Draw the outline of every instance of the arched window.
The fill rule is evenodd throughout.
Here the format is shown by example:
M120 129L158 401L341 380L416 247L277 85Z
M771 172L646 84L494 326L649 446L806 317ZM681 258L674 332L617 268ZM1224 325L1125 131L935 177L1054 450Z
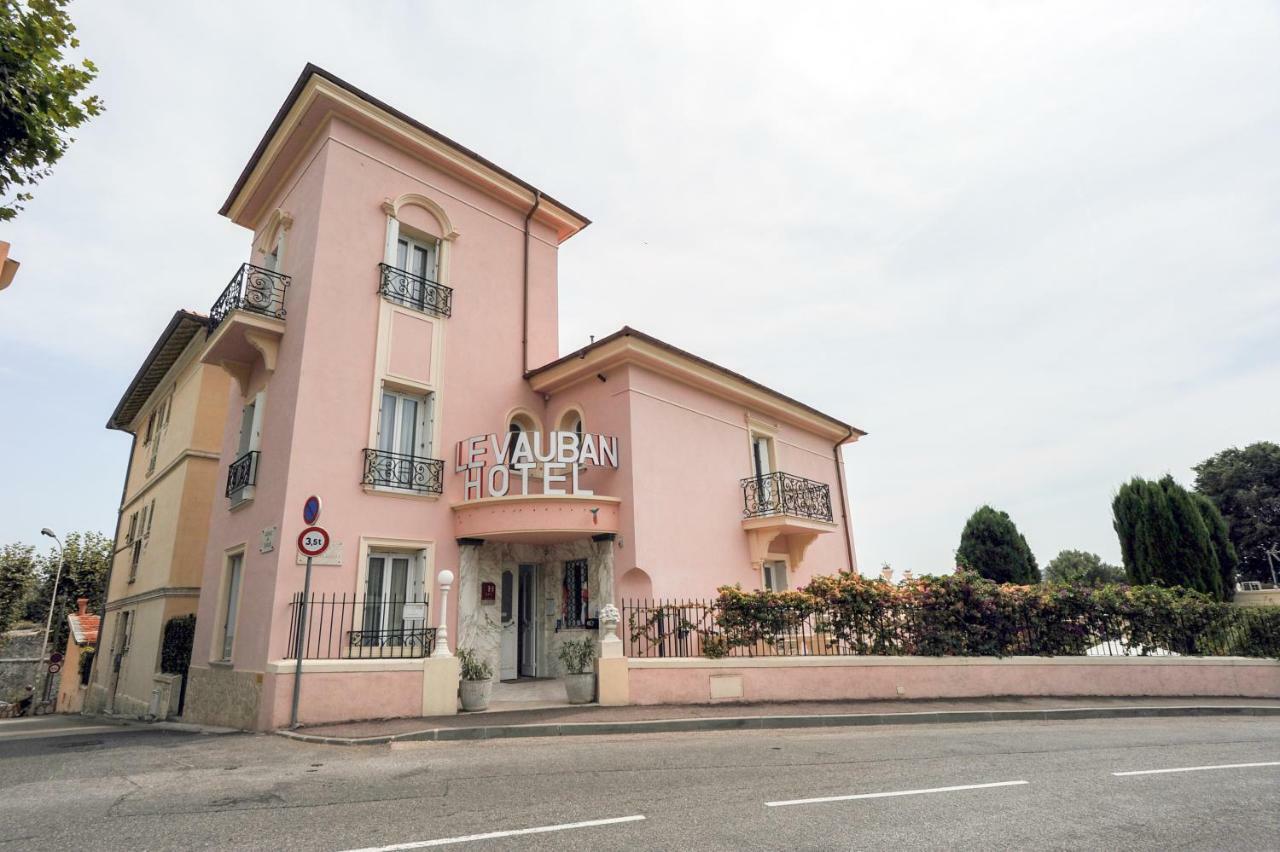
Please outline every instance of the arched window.
M557 431L564 432L575 432L580 438L584 431L584 419L580 408L574 406L565 410L558 421Z
M514 434L522 432L530 433L539 431L538 427L532 416L526 412L517 409L508 416L508 431Z

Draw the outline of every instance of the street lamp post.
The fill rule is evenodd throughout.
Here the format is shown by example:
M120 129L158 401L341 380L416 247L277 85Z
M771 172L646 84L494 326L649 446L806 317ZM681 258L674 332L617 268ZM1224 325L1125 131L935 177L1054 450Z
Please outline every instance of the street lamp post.
M59 559L55 577L55 582L51 598L41 650L37 663L37 680L40 686L39 690L33 697L32 713L34 714L35 706L39 703L38 696L42 696L47 688L48 674L48 668L45 664L45 658L47 650L60 579L65 559L64 549L61 540L48 528L43 528L40 534L53 538L59 547Z

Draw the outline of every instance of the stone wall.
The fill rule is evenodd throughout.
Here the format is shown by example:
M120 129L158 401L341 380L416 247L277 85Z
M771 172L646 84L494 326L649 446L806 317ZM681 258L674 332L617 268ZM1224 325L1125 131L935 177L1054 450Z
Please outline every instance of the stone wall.
M188 674L189 681L182 720L195 723L252 730L258 727L263 675L257 672L241 671L224 667L209 668L192 666Z
M13 702L26 695L26 685L39 686L37 664L44 635L43 627L9 631L0 637L0 702ZM56 696L61 673L49 676L53 682L51 694ZM56 650L51 647L46 654Z

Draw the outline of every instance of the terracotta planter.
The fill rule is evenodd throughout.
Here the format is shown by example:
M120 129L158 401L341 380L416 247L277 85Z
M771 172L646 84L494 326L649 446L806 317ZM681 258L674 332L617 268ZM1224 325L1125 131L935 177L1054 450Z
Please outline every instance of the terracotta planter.
M595 696L595 675L593 671L579 674L564 674L563 678L569 704L584 704L592 702Z
M487 709L490 699L492 688L492 678L480 681L471 681L465 680L461 681L460 692L463 711L481 711Z

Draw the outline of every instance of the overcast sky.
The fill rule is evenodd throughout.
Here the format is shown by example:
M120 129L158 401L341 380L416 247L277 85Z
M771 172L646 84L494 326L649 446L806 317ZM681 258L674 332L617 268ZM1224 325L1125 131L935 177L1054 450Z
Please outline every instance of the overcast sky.
M966 516L984 502L1010 512L1043 564L1063 548L1087 549L1119 562L1109 500L1124 479L1170 473L1190 485L1192 465L1221 448L1280 436L1280 5L1275 3L794 3L578 3L72 3L85 54L97 61L107 113L91 122L22 215L0 228L23 266L14 286L0 294L1 542L39 540L39 528L113 530L129 439L102 426L174 308L207 309L248 251L249 234L215 213L305 62L311 60L508 168L595 220L560 252L562 350L630 324L808 402L870 433L846 452L855 538L861 567L948 571Z

